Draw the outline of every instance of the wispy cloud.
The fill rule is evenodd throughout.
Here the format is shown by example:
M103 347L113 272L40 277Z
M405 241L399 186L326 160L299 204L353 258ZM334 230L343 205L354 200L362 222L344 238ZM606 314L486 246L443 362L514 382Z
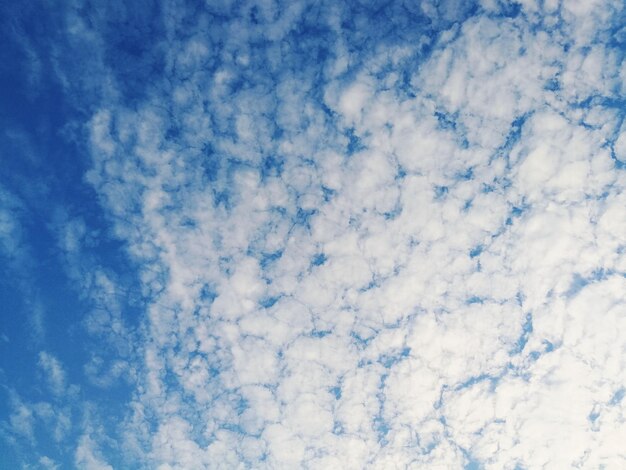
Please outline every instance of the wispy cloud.
M39 361L38 365L42 369L51 391L53 394L58 396L63 394L66 390L66 374L60 362L54 357L45 351L39 352Z

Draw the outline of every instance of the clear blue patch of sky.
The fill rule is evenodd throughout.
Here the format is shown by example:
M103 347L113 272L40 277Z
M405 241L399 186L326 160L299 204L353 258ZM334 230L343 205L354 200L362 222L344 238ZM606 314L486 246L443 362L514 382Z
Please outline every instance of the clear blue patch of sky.
M9 265L0 257L4 267L0 275L0 331L9 341L0 341L0 365L3 383L11 387L28 403L51 399L43 385L41 371L37 365L39 351L45 350L60 360L67 372L67 382L80 385L79 396L97 401L106 412L104 425L108 418L113 429L119 421L125 401L130 397L131 387L121 382L106 392L93 386L86 380L83 367L96 347L103 356L111 353L106 344L86 335L83 324L86 312L94 307L77 285L82 279L74 280L69 276L59 244L65 221L76 218L83 220L90 234L87 257L78 257L82 268L87 273L103 269L122 281L127 289L137 289L136 268L127 258L123 243L111 235L110 222L103 213L94 190L83 180L90 163L81 128L93 106L90 94L78 103L57 76L52 57L61 60L72 55L61 32L65 26L64 9L44 2L7 2L0 5L0 99L0 184L22 202L23 209L14 216L21 229L25 257ZM70 468L73 457L54 444L51 437L38 429L37 434L39 450L58 460L64 468ZM130 325L137 323L142 311L135 294L116 296ZM12 449L3 439L0 443L0 468L19 468L9 465L22 452L19 444ZM7 388L0 389L0 420L6 421L11 411ZM39 337L32 326L32 309L38 305L41 311L43 335ZM76 439L81 416L75 415L69 440ZM52 42L61 48L58 54L52 54Z

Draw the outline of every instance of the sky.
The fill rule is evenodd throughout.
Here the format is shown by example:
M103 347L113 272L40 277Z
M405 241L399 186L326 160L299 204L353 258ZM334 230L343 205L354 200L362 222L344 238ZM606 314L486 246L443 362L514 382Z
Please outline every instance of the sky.
M626 36L626 13L621 0L424 0L420 1L200 0L35 0L27 2L0 1L0 442L0 469L449 469L626 468Z

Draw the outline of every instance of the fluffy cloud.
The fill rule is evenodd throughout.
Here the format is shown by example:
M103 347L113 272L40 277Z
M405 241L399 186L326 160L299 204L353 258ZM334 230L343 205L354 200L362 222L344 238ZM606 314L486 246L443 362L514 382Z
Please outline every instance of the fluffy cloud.
M402 5L334 7L268 2L203 6L169 5L163 13L164 40L151 49L160 67L135 101L129 101L124 83L108 83L115 92L100 101L87 126L91 166L86 176L139 272L140 294L145 307L138 331L129 334L121 307L101 297L105 319L92 314L87 321L89 332L110 335L112 344L125 344L107 367L95 352L85 369L93 383L106 388L123 375L136 387L118 429L124 462L147 468L452 468L619 467L626 456L618 445L624 430L624 299L625 288L623 136L619 92L623 53L605 38L616 34L617 2L528 2L510 5L488 0L467 8L462 2L426 2L417 10ZM84 434L78 441L74 464L86 468L111 468L94 434ZM63 372L49 353L41 353L40 362L56 395L66 386ZM87 234L80 220L66 224L63 247L70 258ZM120 289L111 274L91 270L90 292L110 292ZM71 31L100 45L96 32L77 22ZM29 414L17 408L15 422L29 435ZM100 58L105 77L115 77L116 67Z
M609 234L598 222L605 211L620 207L608 200L620 194L623 180L605 146L612 125L583 127L575 104L583 94L601 93L606 81L597 70L614 77L583 18L586 13L572 4L561 9L561 31L551 33L538 25L537 7L529 5L529 17L473 17L441 34L433 53L415 69L407 43L399 42L366 52L352 78L319 82L303 73L301 89L321 90L325 101L282 88L292 72L265 73L246 61L215 76L218 87L240 76L248 86L206 95L204 80L190 80L166 102L170 114L193 124L232 119L219 135L216 128L183 124L167 138L172 122L148 103L129 119L126 109L101 111L92 121L95 187L142 232L134 242L149 269L167 272L149 317L151 345L146 352L145 374L150 385L141 401L160 403L158 432L146 445L147 458L174 467L210 466L210 456L255 466L340 466L344 468L478 464L487 468L610 463L620 454L592 437L602 423L589 417L594 409L620 407L618 367L604 371L610 360L594 344L619 344L617 324L622 277L609 263L617 252L604 248ZM209 48L194 38L179 48L206 59ZM191 94L211 100L204 111L182 98ZM135 135L130 159L120 160L127 134ZM414 96L402 96L401 74L409 74ZM282 109L302 109L283 125ZM210 144L212 152L200 154L199 138ZM139 181L141 190L126 191L126 181ZM117 116L134 125L118 131ZM601 315L594 334L590 334L591 317ZM148 235L154 245L146 252L142 247ZM590 40L597 53L582 52ZM130 163L132 172L112 169ZM191 68L204 68L182 55ZM275 87L263 83L274 74ZM568 82L576 75L576 94ZM200 176L202 162L210 169Z

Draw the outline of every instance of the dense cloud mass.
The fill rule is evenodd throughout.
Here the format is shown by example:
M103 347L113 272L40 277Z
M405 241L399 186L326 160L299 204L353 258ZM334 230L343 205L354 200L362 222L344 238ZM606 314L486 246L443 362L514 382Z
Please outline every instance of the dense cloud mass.
M36 140L16 117L1 139L5 157L19 147L25 166L12 163L0 173L0 257L11 273L0 287L8 307L2 314L1 351L13 351L0 365L4 406L0 412L0 462L25 468L288 469L444 469L625 468L626 427L626 123L626 17L620 0L570 0L374 2L236 1L126 3L75 0L44 7L36 26L24 24L31 11L13 8L3 27L18 52L31 108L49 97L42 116L55 115L55 135L70 149L48 158L51 140ZM20 344L17 322L30 339ZM23 366L7 364L17 354Z

